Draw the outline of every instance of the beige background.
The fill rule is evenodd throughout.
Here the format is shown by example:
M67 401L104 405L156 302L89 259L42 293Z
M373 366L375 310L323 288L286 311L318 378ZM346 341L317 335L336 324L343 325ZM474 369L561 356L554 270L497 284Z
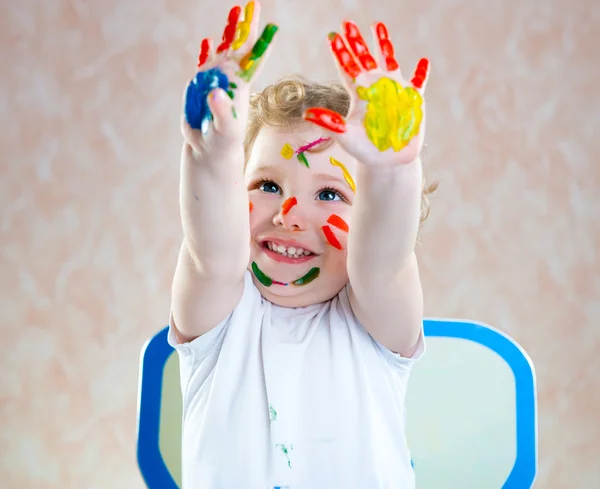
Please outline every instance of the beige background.
M167 322L169 291L181 234L177 205L181 91L192 73L202 35L219 36L229 5L187 0L1 0L0 21L1 229L0 480L0 488L143 488L135 458L138 358L143 342ZM538 374L540 467L537 488L600 488L600 334L597 321L600 316L600 164L600 3L594 0L459 0L383 1L264 0L265 16L281 25L277 46L256 88L294 70L322 81L336 76L324 38L347 15L366 31L371 19L388 22L401 65L410 72L421 55L431 57L432 73L428 89L427 172L441 183L419 250L428 316L474 319L494 325L517 339L531 355Z

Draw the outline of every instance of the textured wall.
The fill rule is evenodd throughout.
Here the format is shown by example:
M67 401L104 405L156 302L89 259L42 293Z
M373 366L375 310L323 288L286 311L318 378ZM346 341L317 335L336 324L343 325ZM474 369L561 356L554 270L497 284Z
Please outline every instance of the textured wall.
M193 70L202 34L219 36L229 5L187 0L2 0L0 14L1 229L0 284L2 351L0 358L1 487L10 488L143 488L135 460L136 401L139 351L144 341L167 322L171 281L181 234L177 204L181 92ZM468 318L489 323L514 336L530 353L538 374L540 467L537 488L600 488L600 332L600 203L599 128L600 110L600 5L596 0L505 1L427 0L416 2L340 0L264 0L265 15L282 26L272 58L257 83L257 87L295 70L320 80L336 77L324 38L347 15L366 30L371 20L382 19L390 26L401 65L411 71L420 56L429 56L433 66L428 92L427 172L441 184L419 249L428 316Z

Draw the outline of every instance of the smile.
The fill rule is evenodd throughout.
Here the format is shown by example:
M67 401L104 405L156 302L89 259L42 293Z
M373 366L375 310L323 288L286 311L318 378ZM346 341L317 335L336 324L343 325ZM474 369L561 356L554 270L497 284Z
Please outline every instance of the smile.
M285 263L293 263L295 264L304 263L314 258L316 255L310 251L298 246L287 246L271 241L267 241L263 243L262 247L266 255L275 261Z

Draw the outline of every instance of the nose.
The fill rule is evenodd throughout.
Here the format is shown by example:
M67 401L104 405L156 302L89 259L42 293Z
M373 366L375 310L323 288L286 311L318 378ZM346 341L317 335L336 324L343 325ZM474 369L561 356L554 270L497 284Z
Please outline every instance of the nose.
M280 208L278 213L274 216L273 223L274 225L283 227L285 229L293 231L299 231L307 229L307 219L304 210L304 206L298 204L296 197L291 197L286 200Z

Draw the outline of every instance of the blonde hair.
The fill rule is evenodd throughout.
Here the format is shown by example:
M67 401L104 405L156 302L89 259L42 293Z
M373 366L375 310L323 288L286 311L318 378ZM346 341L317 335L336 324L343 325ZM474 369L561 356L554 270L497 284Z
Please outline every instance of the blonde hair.
M285 77L261 91L250 96L250 105L244 143L245 159L248 161L254 143L261 129L266 126L282 130L290 130L306 122L303 117L306 110L312 107L320 107L332 110L344 116L348 115L350 107L350 96L344 86L338 83L313 83L297 75ZM435 191L438 186L437 182L427 186L423 180L420 220L422 224L429 215L429 204L428 195ZM326 149L323 145L319 145L319 151Z

